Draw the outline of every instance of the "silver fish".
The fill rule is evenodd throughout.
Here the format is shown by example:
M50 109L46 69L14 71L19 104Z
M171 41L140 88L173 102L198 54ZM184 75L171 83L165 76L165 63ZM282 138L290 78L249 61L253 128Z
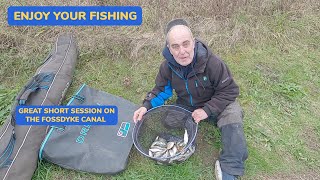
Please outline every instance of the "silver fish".
M183 141L186 146L188 142L188 133L186 129L185 130L184 137L184 141Z
M155 158L161 157L167 153L166 149L165 151L162 151L154 153L154 156L152 157L157 157Z
M177 150L180 152L183 150L185 146L184 142L181 141L177 143Z
M177 147L178 146L174 146L172 149L172 150L174 154L174 155L178 152Z
M169 151L167 151L163 154L163 158L171 157L170 156Z
M169 150L168 151L170 156L168 157L171 157L175 155L176 155L177 151L177 150L176 146L173 146L173 148Z
M175 155L172 149L170 149L169 151L168 149L169 157L171 157Z
M166 147L168 150L174 147L175 143L176 142L168 142L167 145L167 147Z
M167 149L162 148L150 148L149 151L151 151L153 153L163 151Z
M159 146L157 147L166 147L167 146L166 143L160 142L161 141L156 141L151 144L151 148Z
M168 142L164 139L160 137L159 137L157 141L165 143L166 143Z

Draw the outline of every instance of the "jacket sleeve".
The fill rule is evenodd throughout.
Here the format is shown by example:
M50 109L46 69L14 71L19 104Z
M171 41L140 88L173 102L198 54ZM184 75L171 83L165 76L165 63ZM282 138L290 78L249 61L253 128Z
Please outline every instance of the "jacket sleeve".
M149 110L150 109L164 104L166 100L172 97L172 88L170 79L171 77L171 72L166 62L163 62L161 65L155 81L155 87L149 92L147 94L143 102L143 106L145 107Z
M211 83L213 84L215 91L215 92L209 101L205 103L203 108L209 117L210 115L217 116L226 108L226 106L235 101L239 94L239 87L235 82L230 71L224 62L221 60L216 56L212 55L208 62L207 66Z

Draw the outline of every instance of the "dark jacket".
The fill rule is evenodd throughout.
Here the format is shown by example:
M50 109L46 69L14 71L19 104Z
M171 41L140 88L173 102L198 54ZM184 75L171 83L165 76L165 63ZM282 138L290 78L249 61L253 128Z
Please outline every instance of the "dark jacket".
M166 60L162 63L155 81L156 84L152 91L148 93L142 105L148 109L158 106L163 105L166 100L172 96L172 90L174 89L178 96L176 104L181 104L189 107L192 109L203 108L208 115L217 116L224 110L226 106L235 100L239 94L239 88L233 79L229 70L225 63L211 52L206 45L196 39L195 52L195 57L191 64L191 71L187 69L188 73L185 77L186 68L182 68L176 63L172 62L172 58L165 53L166 49L164 49L164 55Z

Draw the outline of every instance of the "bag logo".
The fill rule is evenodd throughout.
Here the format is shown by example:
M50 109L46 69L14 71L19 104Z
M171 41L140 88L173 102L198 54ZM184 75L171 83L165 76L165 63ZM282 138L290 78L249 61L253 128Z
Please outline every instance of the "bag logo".
M88 131L89 133L90 127L92 125L85 125L81 128L80 135L76 138L76 142L80 144L83 144L85 140L85 136L86 138Z
M128 122L122 122L117 134L117 136L124 137L126 137L130 128L130 123Z

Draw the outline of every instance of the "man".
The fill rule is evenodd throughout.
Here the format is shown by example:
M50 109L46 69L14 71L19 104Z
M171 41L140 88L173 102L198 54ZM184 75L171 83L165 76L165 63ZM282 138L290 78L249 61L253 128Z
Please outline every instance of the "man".
M148 109L158 106L163 105L166 100L172 96L172 88L177 94L177 99L176 104L186 108L192 111L192 117L196 123L206 119L216 122L218 127L221 131L222 149L220 156L215 165L217 179L223 180L236 179L236 176L240 176L244 174L244 162L247 158L247 148L243 130L243 115L242 110L236 99L239 94L239 88L233 79L231 74L226 64L211 52L207 46L200 41L194 38L187 22L182 19L175 19L168 23L166 30L166 45L162 53L166 60L161 65L156 80L156 84L152 91L147 94L142 107L135 111L133 119L136 122L141 119Z

